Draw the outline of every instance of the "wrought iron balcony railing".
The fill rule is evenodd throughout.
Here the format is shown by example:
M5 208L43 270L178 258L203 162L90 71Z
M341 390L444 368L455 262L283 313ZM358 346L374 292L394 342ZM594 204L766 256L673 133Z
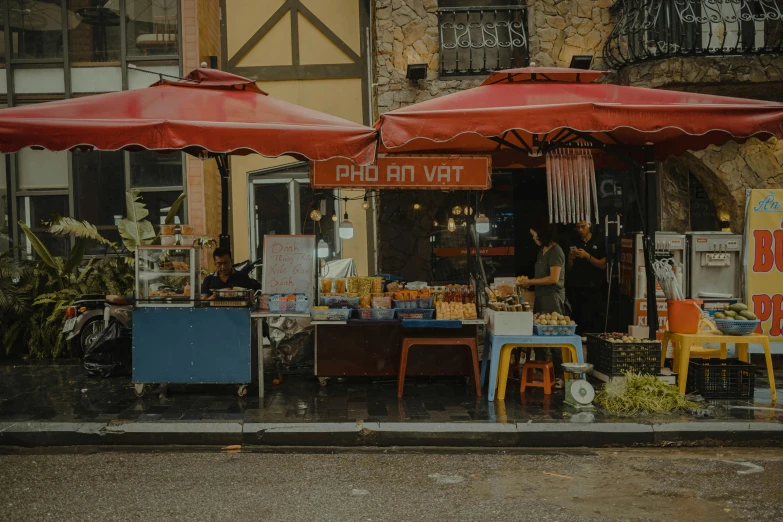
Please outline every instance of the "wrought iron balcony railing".
M491 71L516 67L524 67L529 61L528 43L526 33L526 8L521 6L505 6L457 7L444 7L438 9L440 36L440 76L457 76L485 74Z
M613 7L617 16L617 24L605 43L604 56L609 66L616 69L642 61L680 56L712 56L772 53L783 53L783 0L617 0Z

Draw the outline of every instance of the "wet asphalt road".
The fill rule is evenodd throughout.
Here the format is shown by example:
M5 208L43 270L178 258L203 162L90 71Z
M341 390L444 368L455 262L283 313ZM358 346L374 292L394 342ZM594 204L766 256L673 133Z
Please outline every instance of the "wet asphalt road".
M407 521L430 520L471 521L595 521L599 520L722 521L740 520L783 521L783 451L764 449L675 449L493 452L475 453L460 451L445 453L379 451L289 454L254 452L226 452L217 448L194 451L119 451L71 454L51 450L0 456L0 519L7 521L48 520L112 520L341 521Z

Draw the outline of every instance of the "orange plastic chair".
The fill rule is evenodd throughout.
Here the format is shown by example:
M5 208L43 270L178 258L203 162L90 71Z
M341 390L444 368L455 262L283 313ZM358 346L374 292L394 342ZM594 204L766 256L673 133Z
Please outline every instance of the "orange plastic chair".
M551 395L555 387L555 376L553 362L543 361L532 361L524 364L522 371L520 392L524 393L527 387L539 387L543 388L546 395ZM535 369L541 369L543 372L543 380L533 380L533 374Z

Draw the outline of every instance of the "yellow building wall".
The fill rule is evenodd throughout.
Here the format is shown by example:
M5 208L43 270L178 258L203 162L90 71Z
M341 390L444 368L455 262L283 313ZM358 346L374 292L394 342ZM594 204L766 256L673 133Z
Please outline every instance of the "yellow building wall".
M273 97L363 124L362 93L361 79L342 79L259 81L259 87ZM249 225L251 217L248 205L248 172L294 162L294 158L267 158L256 156L231 157L231 211L234 258L240 260L250 258L250 242ZM276 11L283 4L282 0L226 0L227 55L230 59ZM353 0L306 0L301 3L309 9L356 53L361 55L358 1ZM286 13L271 29L236 65L246 67L292 65L290 13ZM350 62L349 58L306 19L300 13L298 17L300 64L329 64ZM348 204L349 216L355 230L353 239L342 241L343 258L354 258L360 274L368 274L367 225L366 213L358 200ZM364 194L345 191L344 197L356 197Z

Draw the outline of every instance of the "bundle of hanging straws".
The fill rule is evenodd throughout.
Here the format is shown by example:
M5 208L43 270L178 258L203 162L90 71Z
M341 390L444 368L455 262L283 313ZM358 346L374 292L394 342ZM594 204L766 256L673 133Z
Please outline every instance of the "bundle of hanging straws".
M682 269L673 259L657 259L652 265L656 280L661 287L665 296L669 300L685 300L684 295L681 288L674 268Z
M546 163L549 217L551 223L576 223L580 221L591 222L591 214L594 210L595 224L599 223L595 170L592 152L588 149L562 149L546 154Z

